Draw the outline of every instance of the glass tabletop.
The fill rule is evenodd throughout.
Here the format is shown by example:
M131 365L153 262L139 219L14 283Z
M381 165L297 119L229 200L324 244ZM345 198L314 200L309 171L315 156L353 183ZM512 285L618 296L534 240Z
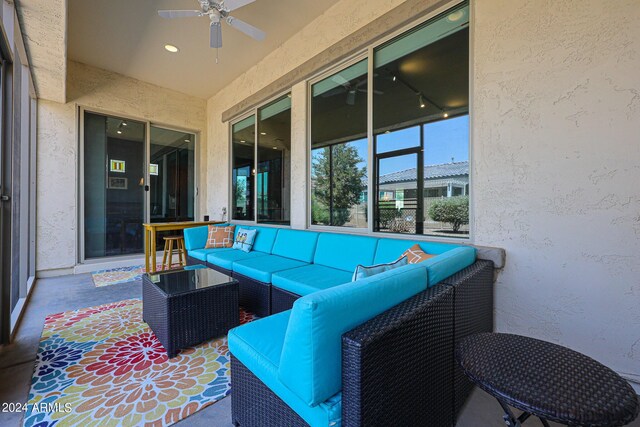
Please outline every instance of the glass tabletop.
M179 270L160 272L156 274L148 274L149 280L157 286L164 292L169 295L173 295L230 283L236 281L229 276L209 268L203 265L192 265Z

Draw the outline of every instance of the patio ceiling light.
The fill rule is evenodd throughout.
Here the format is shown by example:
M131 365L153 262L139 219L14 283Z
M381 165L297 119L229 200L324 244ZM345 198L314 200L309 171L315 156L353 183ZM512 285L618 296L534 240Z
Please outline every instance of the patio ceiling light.
M167 43L164 47L168 52L175 53L179 52L179 48L174 45L168 44Z
M420 92L418 95L419 100L419 104L420 108L425 108L426 106L426 104L423 96Z

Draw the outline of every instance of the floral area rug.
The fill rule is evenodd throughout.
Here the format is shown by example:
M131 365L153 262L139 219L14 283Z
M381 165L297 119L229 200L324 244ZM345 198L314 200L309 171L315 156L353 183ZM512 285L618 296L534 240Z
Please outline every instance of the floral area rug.
M168 426L210 405L228 395L230 391L230 361L226 337L218 339L184 350L176 357L169 360L163 347L149 327L142 320L142 301L135 299L51 315L46 318L36 360L24 423L25 427L104 426ZM241 324L254 320L255 316L241 310Z
M96 271L91 273L93 281L96 287L100 287L125 283L132 282L141 279L143 274L146 272L144 265L134 266ZM156 271L162 271L162 265L157 265ZM174 264L172 268L180 267L180 264Z

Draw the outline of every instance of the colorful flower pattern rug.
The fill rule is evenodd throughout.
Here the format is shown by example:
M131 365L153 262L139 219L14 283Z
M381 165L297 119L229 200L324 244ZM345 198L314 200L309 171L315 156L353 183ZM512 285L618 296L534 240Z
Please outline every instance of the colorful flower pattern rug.
M100 287L131 282L141 279L143 274L146 272L144 265L140 265L136 266L125 267L91 272L93 281L96 287ZM162 271L162 265L157 265L156 271ZM181 266L178 264L173 264L174 268Z
M169 426L210 405L228 395L230 391L230 362L226 337L218 339L184 350L174 359L169 360L163 347L142 318L142 301L134 299L47 316L36 360L24 423L25 427L106 426ZM241 310L241 324L254 320L255 316Z

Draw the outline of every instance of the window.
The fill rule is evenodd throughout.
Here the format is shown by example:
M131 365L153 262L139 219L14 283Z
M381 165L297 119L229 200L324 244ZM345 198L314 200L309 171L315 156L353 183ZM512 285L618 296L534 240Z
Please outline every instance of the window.
M253 188L254 182L253 177L255 173L254 165L255 161L255 116L253 115L232 126L232 191L231 218L235 220L254 220L253 198L254 192Z
M364 228L368 227L367 214L367 160L368 156L367 131L367 60L363 60L312 85L311 125L311 223L315 225L326 225Z
M291 175L290 171L291 155L291 100L288 95L258 110L257 178L257 222L277 224L290 224L290 201Z
M468 5L462 5L396 38L374 50L373 103L373 135L376 196L373 215L373 231L460 237L468 237L468 206L469 158L468 150L469 58ZM463 217L463 227L453 227L454 217Z

